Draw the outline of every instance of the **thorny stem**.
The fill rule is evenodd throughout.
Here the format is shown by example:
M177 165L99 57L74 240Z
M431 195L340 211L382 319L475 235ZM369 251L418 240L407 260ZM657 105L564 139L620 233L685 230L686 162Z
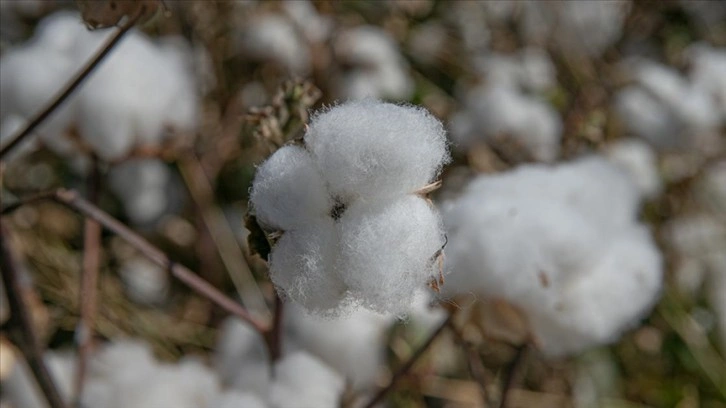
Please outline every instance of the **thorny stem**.
M523 363L525 358L528 347L527 343L522 345L517 346L515 356L509 364L508 371L502 385L501 397L499 405L499 408L507 408L509 399L511 395L511 390L518 381Z
M410 371L413 366L422 356L435 340L450 323L453 318L454 314L450 313L445 320L429 337L424 344L420 346L410 358L396 371L388 385L379 391L364 407L367 408L372 408L377 404L390 392L391 392L401 378Z
M97 310L97 291L100 259L101 224L91 218L84 218L84 241L83 262L79 295L80 313L80 319L76 332L76 339L79 351L78 356L75 389L75 395L77 399L82 395L84 380L86 374L87 362L93 346L94 323ZM91 173L88 183L88 198L92 204L97 204L100 196L101 176L98 158L93 155Z
M19 340L14 343L19 347L51 408L66 408L58 390L54 383L44 360L42 347L35 333L31 319L28 313L28 309L21 297L23 292L19 279L16 259L10 248L9 237L3 225L0 223L0 244L1 250L0 264L2 268L2 277L11 314L8 323L8 327L19 330Z
M52 192L42 193L4 208L1 213L4 215L27 203L49 199L60 203L98 222L106 228L116 234L149 259L156 264L169 270L171 275L199 294L210 300L224 310L238 317L249 324L257 331L264 334L269 330L268 326L254 317L240 305L190 270L182 265L174 262L168 256L125 225L102 210L81 197L76 191L61 188Z
M103 46L96 54L75 76L71 81L66 84L64 88L57 93L50 102L29 121L26 126L13 136L10 142L0 149L0 159L13 149L27 137L63 103L95 69L133 26L143 14L143 7L140 13L131 18L122 26L115 33Z

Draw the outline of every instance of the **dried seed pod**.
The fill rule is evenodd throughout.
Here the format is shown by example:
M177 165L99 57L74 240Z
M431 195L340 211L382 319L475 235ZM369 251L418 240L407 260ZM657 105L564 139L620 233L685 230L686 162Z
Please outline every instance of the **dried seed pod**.
M149 20L152 17L163 7L163 0L75 0L81 12L82 18L89 29L95 29L106 28L118 25L124 17L129 18L137 18L141 22Z

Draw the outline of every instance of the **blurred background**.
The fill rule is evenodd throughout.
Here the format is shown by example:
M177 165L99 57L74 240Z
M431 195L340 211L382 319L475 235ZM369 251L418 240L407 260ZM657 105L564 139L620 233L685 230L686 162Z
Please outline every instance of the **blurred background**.
M97 196L98 205L261 317L269 317L273 293L264 261L249 249L244 219L250 184L257 165L285 142L301 137L310 111L339 100L370 97L423 105L446 124L454 160L445 170L435 201L456 197L468 180L479 174L503 172L527 163L555 163L596 152L626 168L646 200L640 216L653 232L665 260L665 286L660 300L646 320L616 343L564 359L547 359L532 350L518 372L509 407L726 407L726 69L726 2L714 1L296 1L146 1L155 8L59 112L1 162L3 206L34 193L64 187ZM172 362L192 356L206 362L220 353L219 336L225 313L179 284L118 237L104 231L100 243L100 278L96 332L99 339L142 338L161 361ZM120 22L106 1L0 0L0 146L55 94L114 29L87 32L79 15ZM59 204L44 202L24 206L2 219L28 282L25 298L43 344L57 352L72 348L79 319L79 280L84 249L83 218ZM431 351L388 397L394 407L495 406L482 394L497 396L518 349L504 341L444 334ZM374 325L376 334L369 341L381 356L367 388L386 385L392 368L406 360L440 316L425 310L421 322L384 319ZM3 332L0 338L1 407L25 408L13 401L21 356ZM470 366L475 359L488 382L483 394ZM2 304L0 322L8 321L9 308Z

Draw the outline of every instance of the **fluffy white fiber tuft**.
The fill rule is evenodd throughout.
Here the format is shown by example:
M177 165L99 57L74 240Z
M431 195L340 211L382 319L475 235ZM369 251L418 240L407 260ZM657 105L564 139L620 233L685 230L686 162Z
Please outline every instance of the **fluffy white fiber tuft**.
M432 181L449 159L443 125L424 109L369 100L341 104L314 115L304 138L305 147L287 146L280 149L259 167L251 191L251 204L264 230L282 232L270 255L270 278L279 290L310 311L330 315L338 314L349 305L361 305L379 312L404 313L413 300L416 289L424 285L433 272L434 258L444 241L440 219L436 211L414 193Z
M328 193L321 175L308 151L298 146L285 146L280 149L258 168L256 174L250 197L258 220L262 225L283 230L293 229L327 217L332 207L332 200Z
M353 296L369 309L380 312L404 313L414 300L417 288L423 287L428 279L436 274L435 254L444 246L444 236L438 214L424 199L415 196L407 196L391 203L377 204L359 203L348 209L339 222L341 247L338 269Z
M315 115L305 136L305 140L327 182L331 194L345 201L357 198L369 200L408 193L422 187L435 178L448 160L445 132L441 123L423 108L403 106L372 100L362 100L338 105Z
M662 282L661 256L647 230L636 221L640 193L626 174L605 160L596 156L553 167L525 166L509 173L480 177L472 182L460 199L446 205L444 218L449 240L446 259L449 275L444 289L448 295L474 294L485 300L503 299L522 310L528 318L533 337L545 354L553 356L575 353L595 345L611 342L640 319L656 301Z
M295 352L284 357L275 364L274 371L275 380L271 387L270 394L270 405L275 408L334 408L340 406L340 398L344 388L344 379L337 373L316 358L305 352Z

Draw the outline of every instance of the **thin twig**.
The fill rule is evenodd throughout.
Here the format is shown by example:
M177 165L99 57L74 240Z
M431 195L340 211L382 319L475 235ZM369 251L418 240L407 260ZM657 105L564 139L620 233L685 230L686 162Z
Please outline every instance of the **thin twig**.
M219 207L214 204L212 187L203 167L194 153L190 152L180 156L178 163L179 170L187 185L191 196L199 209L204 223L210 234L219 255L232 281L240 296L243 305L249 310L265 318L269 318L270 314L262 294L255 280L251 270L240 249L235 236Z
M270 359L273 363L281 357L282 351L281 337L284 308L284 303L279 295L275 290L275 299L273 321L271 328L266 334L265 338L270 354Z
M508 400L511 395L511 391L514 386L519 380L519 376L523 362L524 362L528 345L524 343L523 345L517 346L515 355L509 364L508 372L507 373L502 386L501 396L499 408L506 408L508 405Z
M95 322L95 318L97 311L97 292L100 258L101 225L91 218L85 218L84 223L84 241L83 262L79 295L80 317L76 331L76 339L79 351L78 356L75 389L75 395L77 399L82 395L84 379L86 374L87 362L92 351ZM101 176L98 158L93 155L91 173L88 183L88 198L91 203L97 204L100 198Z
M393 375L389 384L378 392L365 406L365 408L371 408L378 404L389 392L391 392L400 379L406 374L421 357L431 345L434 341L443 331L449 324L455 314L451 313L446 319L429 337L424 344L420 346L410 358Z
M1 254L0 261L2 268L2 277L10 310L10 317L8 321L8 327L17 329L19 340L14 342L20 349L51 408L62 408L66 407L44 361L42 347L35 333L27 307L21 297L23 292L18 275L17 263L13 253L10 248L9 235L2 224L0 224L0 250Z
M122 26L115 33L103 46L96 54L75 76L72 80L65 85L63 89L58 92L49 103L30 120L23 129L22 129L11 138L11 141L0 149L0 159L8 153L27 137L37 127L57 109L89 76L124 36L135 24L143 13L143 11L131 18Z
M171 275L199 294L210 300L224 310L238 317L252 326L256 330L263 334L270 329L268 325L258 320L240 305L190 270L182 265L174 262L167 255L122 223L81 197L75 190L59 189L52 192L39 194L3 209L1 214L6 214L19 207L20 205L45 199L50 199L60 203L80 213L97 221L107 229L119 236L154 263L169 270Z
M453 320L449 322L449 327L459 344L465 352L471 377L477 382L483 400L487 406L491 406L490 394L486 391L486 384L491 383L491 379L486 369L476 348L471 343L466 340L460 330L459 330Z

